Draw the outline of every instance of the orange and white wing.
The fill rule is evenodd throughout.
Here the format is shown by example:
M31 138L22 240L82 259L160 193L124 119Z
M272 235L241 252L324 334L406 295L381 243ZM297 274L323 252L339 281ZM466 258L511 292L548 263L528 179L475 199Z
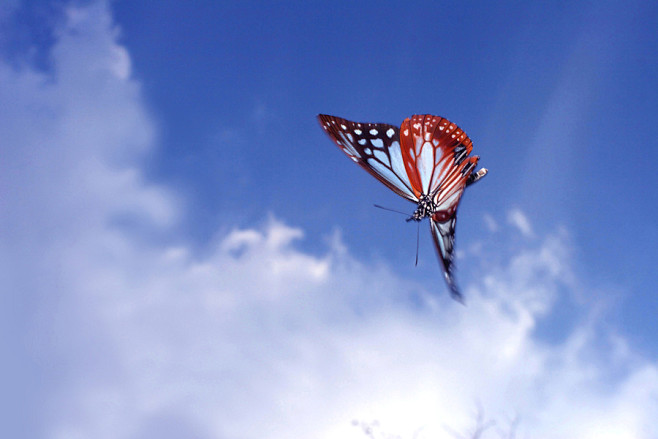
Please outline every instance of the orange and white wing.
M400 129L400 139L402 155L409 180L415 195L420 198L422 194L431 196L442 212L440 216L443 221L448 220L454 213L467 182L479 159L477 156L468 157L472 150L472 141L457 125L440 116L426 115L415 115L404 120Z

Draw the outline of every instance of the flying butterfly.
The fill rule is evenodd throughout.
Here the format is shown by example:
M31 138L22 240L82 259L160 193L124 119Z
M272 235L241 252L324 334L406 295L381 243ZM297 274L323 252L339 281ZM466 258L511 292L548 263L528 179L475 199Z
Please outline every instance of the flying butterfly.
M355 162L397 194L417 204L417 209L406 221L420 221L428 216L435 246L451 296L460 303L464 300L454 279L454 240L457 207L465 188L485 176L488 171L484 167L475 172L479 156L469 156L472 150L472 141L457 125L442 117L430 115L415 115L403 121L400 128L385 123L357 123L338 117L320 114L318 118L321 126L336 144Z

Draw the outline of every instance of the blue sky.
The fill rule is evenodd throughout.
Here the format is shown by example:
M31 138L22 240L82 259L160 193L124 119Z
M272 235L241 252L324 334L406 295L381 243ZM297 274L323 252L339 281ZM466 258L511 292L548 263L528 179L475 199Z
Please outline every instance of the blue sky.
M572 2L421 2L402 5L391 2L158 2L116 1L5 1L0 7L0 241L2 377L1 423L12 437L202 438L367 437L353 422L380 421L379 433L426 438L454 437L449 431L469 433L478 404L503 429L518 416L520 438L649 438L658 435L658 344L655 340L658 180L655 173L658 106L656 4L648 1ZM349 161L327 138L314 118L320 112L359 121L397 124L414 113L446 116L467 132L490 175L465 192L457 222L457 278L468 301L466 308L449 299L425 224L421 224L420 263L414 268L416 229L399 215L372 208L373 202L412 213L414 208Z

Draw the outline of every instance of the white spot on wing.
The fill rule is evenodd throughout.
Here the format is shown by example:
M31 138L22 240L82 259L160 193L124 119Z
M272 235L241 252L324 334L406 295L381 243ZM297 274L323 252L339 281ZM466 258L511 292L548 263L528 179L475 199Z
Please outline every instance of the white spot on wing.
M391 128L389 128L386 133L386 135L390 138L392 138L395 133L395 130Z
M362 131L359 129L355 129L354 132L355 134L360 135L362 134Z
M348 128L343 124L340 125L343 130L345 130Z
M371 128L370 132L369 130L370 134L374 136L378 134L378 131L377 130L373 128L372 130Z
M365 145L366 143L366 139L359 139L358 142L361 145Z
M370 141L373 146L380 148L384 146L382 139L377 138L375 139L371 139Z

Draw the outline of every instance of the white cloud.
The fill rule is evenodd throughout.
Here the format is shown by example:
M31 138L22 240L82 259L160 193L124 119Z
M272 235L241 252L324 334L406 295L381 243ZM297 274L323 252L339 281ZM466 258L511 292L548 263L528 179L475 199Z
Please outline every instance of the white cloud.
M32 409L41 437L64 438L230 437L253 438L364 438L350 421L380 419L383 430L410 436L423 426L421 438L452 438L445 425L462 432L470 426L477 400L489 415L501 419L519 414L522 431L534 438L651 437L658 405L658 366L636 354L619 335L603 329L598 315L577 323L562 343L550 344L536 334L537 324L550 316L557 296L579 284L572 272L568 238L561 231L540 238L500 265L490 266L466 287L467 307L428 293L411 280L400 278L390 267L356 261L338 236L321 256L309 254L295 247L304 232L272 219L260 227L233 230L225 234L202 256L183 243L171 247L136 238L134 231L116 226L116 218L127 216L165 231L183 212L168 190L147 183L135 162L155 143L155 130L140 99L139 86L129 78L129 59L117 63L116 53L124 53L104 5L74 11L53 52L55 70L52 79L28 70L14 71L0 64L0 101L12 103L0 109L1 162L1 275L19 319L10 326L22 340L26 367L12 377L25 387L36 380L41 385L31 393ZM510 222L526 236L537 236L520 209L510 212Z
M513 208L508 213L508 223L512 225L518 229L525 237L530 238L534 236L534 233L531 225L525 214L518 208Z

